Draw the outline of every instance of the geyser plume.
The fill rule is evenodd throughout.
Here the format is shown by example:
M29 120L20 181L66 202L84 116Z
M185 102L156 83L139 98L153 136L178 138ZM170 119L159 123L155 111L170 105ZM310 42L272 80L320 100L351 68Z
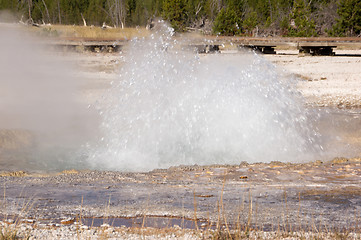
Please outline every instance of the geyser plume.
M312 126L313 122L303 105L299 95L293 91L291 86L278 75L274 66L254 53L231 55L211 55L203 56L180 50L181 42L171 37L173 30L163 25L148 38L132 40L126 56L126 62L121 70L121 75L98 107L103 120L101 126L103 134L97 146L91 146L89 161L95 168L126 170L147 170L185 164L237 164L241 162L300 161L320 151L320 147L317 143L319 136Z
M70 67L53 54L46 52L40 43L41 41L24 33L21 28L8 24L2 24L0 28L0 112L0 159L2 167L16 168L21 170L36 169L61 169L74 167L79 164L79 160L74 158L74 154L89 137L92 131L90 114L77 98L77 86Z

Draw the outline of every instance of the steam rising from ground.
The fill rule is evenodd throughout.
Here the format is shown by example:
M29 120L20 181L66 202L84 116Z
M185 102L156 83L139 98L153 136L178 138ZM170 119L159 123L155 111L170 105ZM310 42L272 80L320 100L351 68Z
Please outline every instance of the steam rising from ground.
M87 109L76 100L76 85L70 68L57 58L44 51L38 39L28 36L12 26L3 25L0 29L0 110L1 117L0 122L1 136L3 140L0 147L1 161L9 164L19 165L23 168L52 169L71 167L74 162L71 158L74 151L89 137L91 121L87 120L88 114L82 109ZM17 147L15 142L11 147L6 141L17 141L8 136L11 132L17 135L17 139L22 139L21 135L25 136Z
M94 168L128 170L148 170L161 167L184 164L237 164L243 161L253 162L286 161L297 161L304 160L320 152L319 135L313 128L314 119L303 106L302 100L289 84L282 80L273 65L255 54L249 54L229 56L217 55L202 57L192 53L183 51L178 47L182 44L170 38L172 30L163 25L148 39L137 39L132 41L121 75L99 107L103 120L101 127L103 134L98 144L89 148L89 162Z

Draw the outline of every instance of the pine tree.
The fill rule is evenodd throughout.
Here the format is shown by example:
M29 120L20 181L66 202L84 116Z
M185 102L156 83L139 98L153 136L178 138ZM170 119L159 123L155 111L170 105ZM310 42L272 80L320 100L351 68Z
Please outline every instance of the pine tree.
M257 12L253 11L251 11L247 16L243 22L242 26L244 31L246 35L251 36L253 36L253 31L256 27L258 23L259 23L258 18Z
M211 26L212 23L214 32L221 34L231 35L244 33L248 35L253 31L256 25L260 35L311 36L317 35L316 29L320 34L324 34L326 29L332 29L326 33L337 36L356 36L361 34L361 0L250 0L0 0L0 10L6 9L14 13L20 20L38 23L83 24L82 15L89 25L101 26L104 22L110 25L125 26L145 26L149 19L160 16L169 21L177 31L183 31L189 27Z
M170 22L175 31L184 31L186 26L185 24L186 22L186 11L185 4L184 0L165 0L163 3L163 17Z
M292 13L291 11L290 17L291 23L288 28L288 36L299 37L310 37L315 36L317 35L316 28L314 21L311 17L310 10L306 5L304 1L305 0L295 0L293 6Z
M240 18L237 15L234 9L233 9L229 7L227 8L223 8L219 13L216 18L214 22L213 31L216 34L224 35L228 35L232 36L240 34L240 28L238 24L240 22Z
M338 7L337 12L339 16L340 17L336 20L337 22L334 26L330 34L336 36L349 36L360 35L361 33L361 0L342 0L338 3Z

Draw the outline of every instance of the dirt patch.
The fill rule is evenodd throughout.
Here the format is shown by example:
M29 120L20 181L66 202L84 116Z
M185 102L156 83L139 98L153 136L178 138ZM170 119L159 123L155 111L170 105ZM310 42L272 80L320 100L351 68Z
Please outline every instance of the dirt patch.
M317 189L307 190L308 191L301 192L301 196L315 196L319 195L332 196L354 197L356 197L361 196L361 187L357 186L347 186L343 188L330 189L332 190Z

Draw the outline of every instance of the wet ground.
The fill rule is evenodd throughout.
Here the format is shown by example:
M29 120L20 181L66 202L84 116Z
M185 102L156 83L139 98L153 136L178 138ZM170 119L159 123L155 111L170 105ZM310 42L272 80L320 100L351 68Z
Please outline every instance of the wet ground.
M236 166L182 166L145 173L127 173L103 171L68 171L46 174L19 172L3 172L0 178L1 190L4 194L1 211L2 215L12 219L18 218L39 224L70 224L81 221L88 226L98 226L105 223L115 226L157 226L162 227L176 225L194 229L194 221L200 227L215 226L219 224L235 225L239 222L262 230L289 229L330 229L357 228L361 217L361 158L337 158L328 162L317 161L312 163L298 164L275 162L268 164L261 163L255 164L242 163Z

